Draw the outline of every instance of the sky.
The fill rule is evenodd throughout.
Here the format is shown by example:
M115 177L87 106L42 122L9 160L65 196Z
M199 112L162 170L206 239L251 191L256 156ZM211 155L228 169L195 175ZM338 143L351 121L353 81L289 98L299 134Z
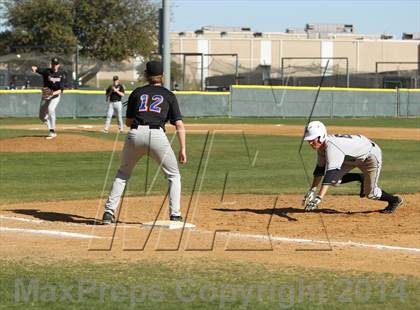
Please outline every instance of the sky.
M351 1L345 0L255 0L169 0L171 5L171 31L193 31L209 25L216 26L251 27L252 31L269 32L283 32L288 28L304 28L307 23L324 23L353 24L355 33L362 34L390 34L400 39L403 32L420 32L420 0L355 0Z

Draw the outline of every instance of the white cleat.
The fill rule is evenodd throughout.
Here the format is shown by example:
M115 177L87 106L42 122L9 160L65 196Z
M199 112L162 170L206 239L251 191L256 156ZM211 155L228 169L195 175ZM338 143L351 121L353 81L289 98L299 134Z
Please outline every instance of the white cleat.
M50 132L48 136L45 138L48 140L55 139L53 138L57 137L57 134L53 132Z
M103 129L102 132L104 133L108 133L108 130L107 129Z

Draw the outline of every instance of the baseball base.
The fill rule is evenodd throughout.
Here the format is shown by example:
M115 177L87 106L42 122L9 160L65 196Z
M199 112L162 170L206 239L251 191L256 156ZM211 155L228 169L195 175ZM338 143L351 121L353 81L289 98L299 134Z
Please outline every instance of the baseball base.
M165 220L161 220L154 222L149 222L141 224L145 227L150 227L155 226L156 228L175 229L182 229L183 227L188 228L194 228L197 226L196 225L189 223L180 222L174 221Z

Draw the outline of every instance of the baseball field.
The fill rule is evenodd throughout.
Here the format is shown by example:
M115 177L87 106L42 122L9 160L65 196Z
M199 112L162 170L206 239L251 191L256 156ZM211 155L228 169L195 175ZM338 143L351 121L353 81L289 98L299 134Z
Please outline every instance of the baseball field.
M101 226L103 205L118 167L125 134L117 134L116 127L108 134L102 133L104 119L57 119L58 138L45 140L46 130L37 119L3 118L0 122L0 262L1 266L0 291L2 309L222 309L417 309L420 302L420 118L399 119L393 118L322 119L330 133L363 134L379 144L383 152L384 163L379 184L386 191L403 196L405 203L393 214L381 214L386 203L359 198L359 184L352 183L331 189L319 209L313 212L304 212L300 202L309 186L306 174L311 176L315 163L315 152L305 143L302 148L303 166L298 152L306 119L258 118L186 118L188 163L181 167L182 183L182 212L185 219L197 227L172 230L146 227L143 223L168 219L166 181L156 164L145 157L139 163L130 180L121 206L117 225ZM174 138L173 128L168 128L168 137ZM173 139L174 150L178 150L177 139Z

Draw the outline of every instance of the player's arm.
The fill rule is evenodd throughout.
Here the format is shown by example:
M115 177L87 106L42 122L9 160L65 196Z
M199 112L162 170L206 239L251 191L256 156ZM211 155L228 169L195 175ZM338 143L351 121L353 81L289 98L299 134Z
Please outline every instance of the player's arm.
M179 142L179 162L184 165L187 161L186 148L186 137L184 124L182 120L177 120L175 123L176 130L176 134Z
M113 92L117 93L118 95L122 97L124 96L124 91L122 87L122 91L118 90L119 89L113 86L112 88Z
M168 118L170 121L170 123L176 127L176 133L179 143L179 162L184 165L187 161L186 148L186 137L184 124L182 120L182 116L180 111L178 102L176 97L173 93L169 100L169 107Z
M314 170L313 173L313 180L310 188L306 193L302 201L302 206L305 206L315 198L316 192L317 189L322 180L324 173L325 169L326 168L321 166L317 165Z
M110 98L111 91L111 87L108 87L105 92L106 100L106 102L108 102Z
M138 105L136 101L136 99L138 96L136 95L136 91L133 91L130 95L128 100L126 114L126 118L125 123L127 127L131 127L132 123L133 124L136 114L136 110L138 109Z
M127 127L131 127L132 123L133 125L134 118L126 118L125 123Z

